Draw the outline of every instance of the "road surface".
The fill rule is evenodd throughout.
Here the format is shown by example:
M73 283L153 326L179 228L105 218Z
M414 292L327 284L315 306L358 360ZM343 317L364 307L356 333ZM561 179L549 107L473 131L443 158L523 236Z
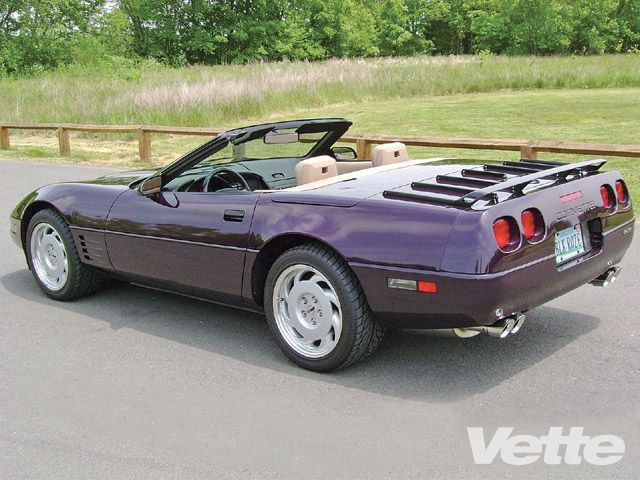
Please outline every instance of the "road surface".
M19 250L10 242L7 217L17 201L34 188L52 182L96 177L108 171L95 167L0 160L0 216L5 223L0 240L0 478L84 479L341 478L637 478L640 468L640 364L639 333L640 259L637 239L626 257L618 283L604 289L585 286L531 312L522 331L502 341L483 336L467 340L432 337L418 331L391 332L378 352L365 362L335 374L318 375L295 367L278 351L261 316L124 284L76 302L56 303L39 292ZM551 427L584 427L584 436L615 435L624 439L626 451L622 461L610 466L546 465L542 459L528 466L508 466L499 455L491 465L475 465L466 428L483 426L487 442L499 427L514 427L513 434L544 436Z

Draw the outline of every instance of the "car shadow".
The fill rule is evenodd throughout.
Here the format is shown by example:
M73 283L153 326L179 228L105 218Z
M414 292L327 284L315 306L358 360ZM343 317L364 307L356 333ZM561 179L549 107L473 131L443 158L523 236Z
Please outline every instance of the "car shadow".
M421 331L389 331L380 349L368 359L350 368L330 374L319 374L303 370L290 363L280 352L272 339L263 316L226 307L122 283L118 283L89 297L73 302L63 303L50 300L38 289L28 270L20 270L4 275L0 280L9 292L30 302L35 302L89 317L105 322L112 329L128 328L223 355L246 363L315 381L328 383L389 396L434 402L446 402L472 396L484 392L521 373L597 327L600 321L595 317L544 306L531 311L522 332L501 340L482 335L469 339L436 337Z

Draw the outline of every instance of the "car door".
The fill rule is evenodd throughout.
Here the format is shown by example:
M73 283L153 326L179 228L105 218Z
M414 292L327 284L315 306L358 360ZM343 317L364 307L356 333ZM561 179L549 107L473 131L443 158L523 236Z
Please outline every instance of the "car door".
M110 260L116 271L134 278L139 278L166 288L199 296L204 296L228 303L240 302L245 253L252 216L259 194L245 191L230 191L209 193L195 192L161 192L152 196L143 196L133 189L119 197L113 206L107 220L105 237Z

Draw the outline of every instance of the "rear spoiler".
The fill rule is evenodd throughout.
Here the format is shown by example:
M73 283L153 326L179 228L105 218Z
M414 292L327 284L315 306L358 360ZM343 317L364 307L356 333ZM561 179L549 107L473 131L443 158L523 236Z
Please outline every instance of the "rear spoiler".
M412 182L411 191L387 190L382 193L385 198L464 208L471 207L481 200L487 200L490 206L499 203L498 192L511 192L509 199L523 196L525 188L533 182L541 180L550 180L551 182L543 187L546 188L597 173L607 161L603 159L590 160L576 163L567 163L529 159L523 159L518 162L506 161L500 164L484 164L481 169L462 169L460 176L446 175L438 175L433 182Z

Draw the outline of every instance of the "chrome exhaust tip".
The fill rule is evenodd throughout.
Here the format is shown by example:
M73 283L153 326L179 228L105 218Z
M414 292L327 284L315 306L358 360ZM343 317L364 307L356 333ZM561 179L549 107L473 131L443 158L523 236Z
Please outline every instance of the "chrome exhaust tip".
M515 324L510 333L512 334L516 334L522 327L526 318L526 314L521 314L517 315L515 320Z
M459 328L455 328L444 330L431 330L431 332L436 332L450 336L454 335L460 338L470 338L483 333L495 338L504 338L511 334L517 333L521 329L526 317L524 313L519 313L504 318L491 325L485 325Z
M621 267L612 267L595 279L588 283L594 286L601 287L606 287L611 283L615 282L621 270Z
M516 319L512 317L507 317L491 325L486 325L474 327L469 327L460 330L479 332L485 333L492 337L502 339L508 336L513 330L516 324Z
M513 330L517 321L512 317L508 317L508 318L501 320L495 324L490 327L491 329L489 335L498 337L502 339L507 337Z

